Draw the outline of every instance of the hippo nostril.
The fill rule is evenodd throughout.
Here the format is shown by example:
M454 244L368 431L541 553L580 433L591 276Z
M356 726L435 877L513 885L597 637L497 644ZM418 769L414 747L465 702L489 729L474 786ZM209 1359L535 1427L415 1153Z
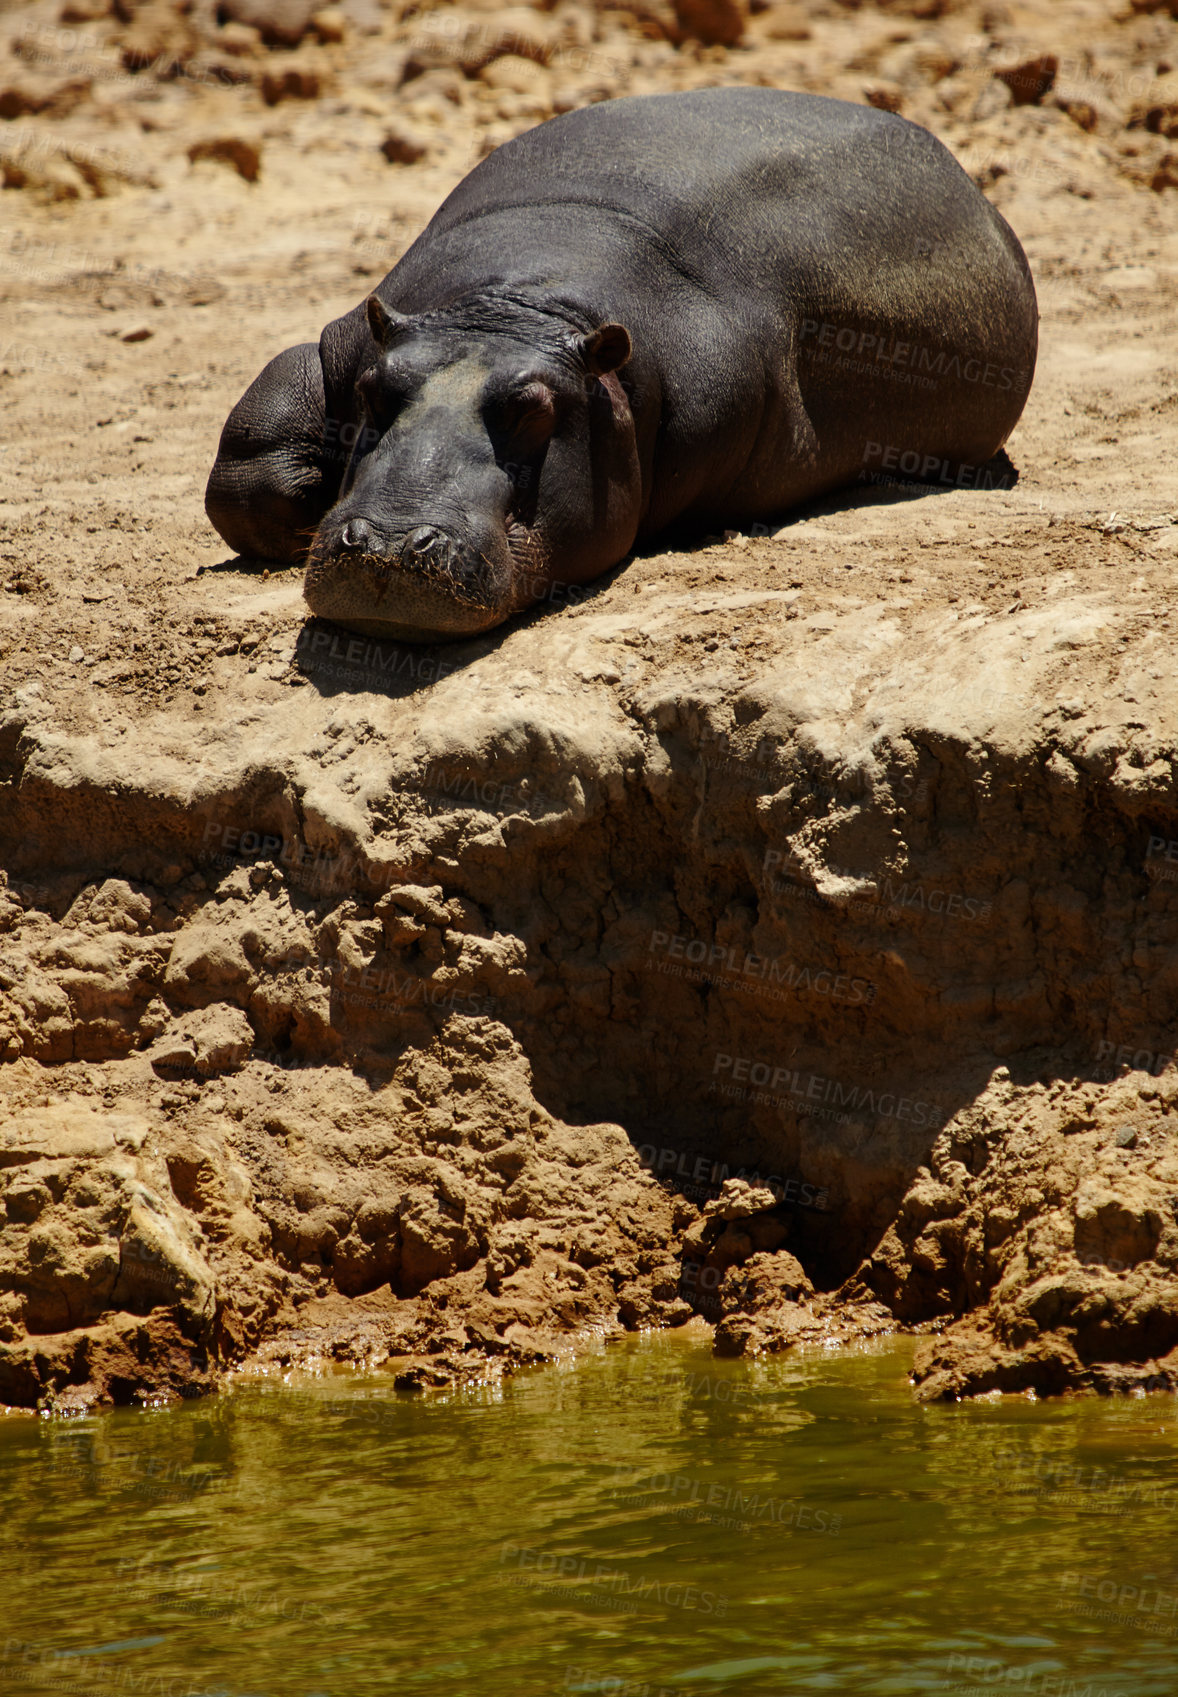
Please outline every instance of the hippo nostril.
M445 541L443 533L433 526L420 526L407 537L404 544L404 554L411 556L437 553L444 547Z
M361 519L353 519L346 524L340 536L340 542L343 548L352 551L359 551L369 548L372 540L372 533L369 526Z

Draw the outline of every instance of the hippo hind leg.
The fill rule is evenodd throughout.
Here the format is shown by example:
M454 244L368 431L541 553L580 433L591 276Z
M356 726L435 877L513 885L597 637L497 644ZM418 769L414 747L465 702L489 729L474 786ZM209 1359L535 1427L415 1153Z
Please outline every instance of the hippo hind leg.
M306 554L316 527L335 499L339 478L332 478L324 442L325 420L324 386L317 342L291 347L270 361L236 404L225 423L205 496L206 514L220 535L238 554L278 561L296 561Z

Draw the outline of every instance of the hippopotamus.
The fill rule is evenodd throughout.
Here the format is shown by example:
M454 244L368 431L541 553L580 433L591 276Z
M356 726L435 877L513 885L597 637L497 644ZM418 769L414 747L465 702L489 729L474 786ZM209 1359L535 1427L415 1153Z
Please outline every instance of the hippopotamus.
M479 633L560 589L590 581L672 526L751 528L825 493L893 471L942 486L975 487L1019 418L1034 376L1038 311L1028 263L1014 233L943 146L928 131L884 110L811 95L748 87L623 98L569 112L492 151L452 192L419 237L371 294L318 337L274 357L228 415L206 493L206 511L221 536L241 554L288 562L306 558L305 597L312 614L370 636L435 642Z

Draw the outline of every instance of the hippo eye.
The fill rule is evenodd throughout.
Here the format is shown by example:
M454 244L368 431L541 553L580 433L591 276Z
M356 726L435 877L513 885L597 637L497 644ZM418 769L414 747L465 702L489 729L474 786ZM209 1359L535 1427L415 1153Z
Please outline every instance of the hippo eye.
M387 374L375 366L364 372L357 380L355 388L366 418L372 423L386 428L400 404L401 398L389 383Z
M554 404L554 397L547 385L538 380L533 380L511 394L508 399L508 411L521 416L536 411L552 412Z
M514 442L527 447L539 447L550 435L555 422L555 397L547 385L537 379L526 384L508 396L504 409L504 423Z

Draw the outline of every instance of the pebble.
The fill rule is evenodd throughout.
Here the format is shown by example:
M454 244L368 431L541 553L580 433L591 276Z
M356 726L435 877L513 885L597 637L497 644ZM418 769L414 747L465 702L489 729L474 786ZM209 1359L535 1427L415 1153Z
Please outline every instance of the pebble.
M1005 84L1010 91L1016 106L1039 104L1053 86L1058 70L1058 59L1052 54L1043 54L1011 66L994 70L995 79Z
M321 77L316 69L304 66L290 66L277 70L268 70L263 73L260 82L261 95L266 105L273 106L286 98L303 99L317 99L322 91Z
M404 129L396 129L388 131L381 145L381 151L390 163L411 165L423 158L427 150L425 143Z
M193 143L188 149L188 158L193 164L203 160L213 160L228 164L247 182L256 181L259 173L261 151L258 145L239 136L224 136Z

